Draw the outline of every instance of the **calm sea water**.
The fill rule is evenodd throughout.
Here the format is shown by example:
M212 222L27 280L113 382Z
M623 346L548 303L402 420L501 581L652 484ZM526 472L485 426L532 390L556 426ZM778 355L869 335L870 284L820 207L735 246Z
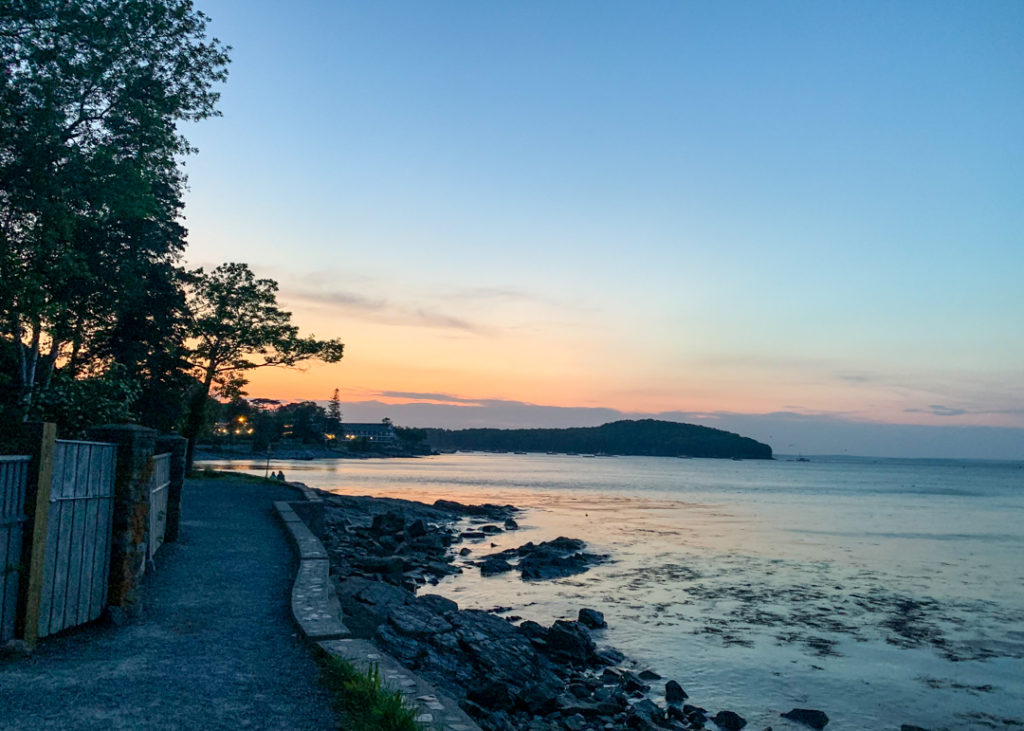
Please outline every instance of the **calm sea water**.
M999 729L1024 727L1024 464L879 460L743 461L659 458L460 454L410 460L271 462L290 479L341 493L397 497L430 502L436 499L510 503L522 508L521 528L474 545L471 557L561 535L586 539L590 551L608 554L612 560L579 576L548 582L522 582L516 573L484 578L472 567L432 588L469 608L504 608L503 613L548 623L589 606L603 611L610 626L596 637L667 677L678 678L694 702L711 710L733 709L748 719L751 728L797 729L777 715L795 706L823 709L832 717L829 729L898 729L901 722L933 729ZM265 466L236 463L233 467L262 474Z

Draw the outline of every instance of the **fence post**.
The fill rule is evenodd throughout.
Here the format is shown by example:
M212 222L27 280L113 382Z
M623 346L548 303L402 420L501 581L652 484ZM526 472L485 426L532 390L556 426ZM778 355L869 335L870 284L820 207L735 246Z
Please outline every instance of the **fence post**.
M185 475L186 454L188 443L188 439L178 436L169 435L158 437L156 441L156 453L171 453L170 466L170 484L168 490L168 499L164 542L174 542L178 540L180 528L181 502Z
M134 425L109 425L89 430L90 439L115 444L117 448L117 460L115 476L108 600L115 617L119 614L138 617L142 609L141 582L145 569L149 521L149 494L156 434L154 430Z
M21 449L31 457L26 486L24 510L27 517L22 545L22 562L25 566L24 579L19 588L16 635L24 639L32 647L38 641L40 602L42 590L50 493L52 481L56 432L55 423L32 422L22 425L20 437Z

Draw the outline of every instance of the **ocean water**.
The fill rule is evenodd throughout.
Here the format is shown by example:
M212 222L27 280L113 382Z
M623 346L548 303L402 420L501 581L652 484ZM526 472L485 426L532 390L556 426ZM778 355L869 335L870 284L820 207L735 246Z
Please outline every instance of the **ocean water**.
M589 552L608 554L609 561L580 575L552 581L524 582L514 573L482 578L473 566L427 590L453 598L464 608L500 609L501 614L549 623L587 606L603 611L610 628L594 634L599 643L616 647L641 664L681 683L697 706L738 711L753 728L798 729L778 715L794 707L818 708L830 714L829 729L895 729L908 722L932 729L1024 728L1024 465L1017 463L840 459L804 462L542 455L455 454L412 460L270 462L290 479L341 493L396 497L431 502L439 498L517 505L521 529L465 544L474 550L466 559L563 535L587 540ZM263 474L265 464L211 463Z

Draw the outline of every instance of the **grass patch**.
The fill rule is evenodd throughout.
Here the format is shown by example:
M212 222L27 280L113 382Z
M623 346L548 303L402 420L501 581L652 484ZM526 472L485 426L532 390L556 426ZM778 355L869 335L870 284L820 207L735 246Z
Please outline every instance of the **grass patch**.
M321 682L331 692L333 708L338 715L338 727L347 731L422 731L423 726L415 721L418 713L408 702L400 691L392 691L382 686L378 666L371 666L366 673L361 673L350 663L333 655L323 654L319 656L321 669Z

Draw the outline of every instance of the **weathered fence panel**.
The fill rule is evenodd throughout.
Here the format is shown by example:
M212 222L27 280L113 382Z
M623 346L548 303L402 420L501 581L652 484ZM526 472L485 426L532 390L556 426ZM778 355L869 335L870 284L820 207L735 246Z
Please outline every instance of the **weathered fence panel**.
M55 447L39 618L39 638L65 629L98 618L106 605L111 535L116 449L112 444L58 440Z
M25 512L25 494L30 456L0 456L0 642L4 642L14 637L19 586L23 572L21 552L26 518Z
M169 490L171 479L171 453L156 455L153 459L153 471L149 496L149 526L147 559L152 560L159 548L163 544L166 532Z

